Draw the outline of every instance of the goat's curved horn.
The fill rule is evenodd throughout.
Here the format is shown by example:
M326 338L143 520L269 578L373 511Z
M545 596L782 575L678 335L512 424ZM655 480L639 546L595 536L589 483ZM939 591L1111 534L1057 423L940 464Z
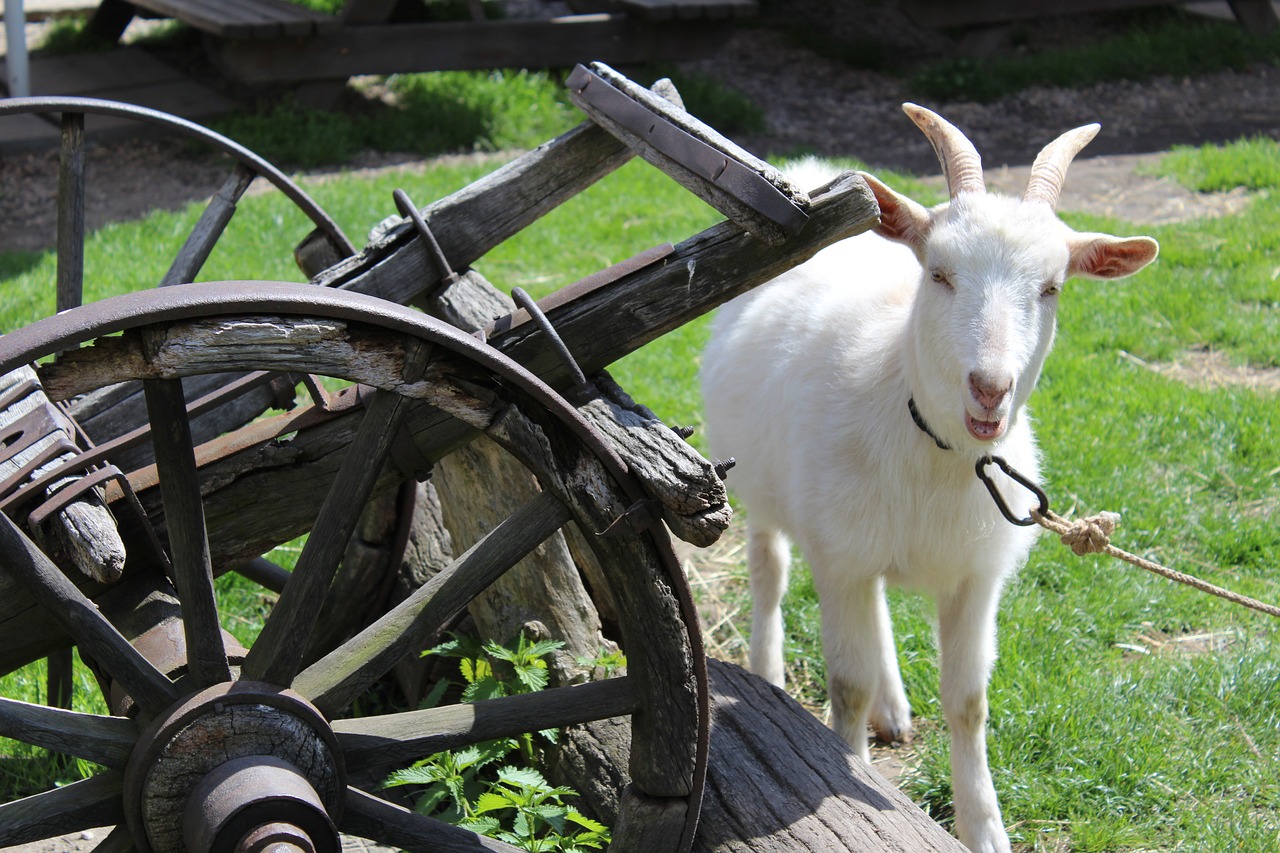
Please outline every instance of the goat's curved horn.
M1066 132L1042 149L1033 164L1028 184L1023 196L1025 201L1042 201L1055 208L1064 182L1068 166L1083 147L1096 136L1100 128L1100 124L1094 123Z
M931 143L941 163L951 199L962 192L986 192L980 156L970 140L957 128L932 111L911 103L905 103L902 109L924 133Z

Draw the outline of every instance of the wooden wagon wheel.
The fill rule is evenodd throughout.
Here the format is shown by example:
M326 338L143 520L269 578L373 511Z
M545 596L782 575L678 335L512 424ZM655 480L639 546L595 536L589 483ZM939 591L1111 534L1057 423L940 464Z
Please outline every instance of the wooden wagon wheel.
M0 372L64 351L40 371L47 393L56 400L130 378L144 381L157 464L129 474L144 501L158 492L164 508L156 512L183 618L180 637L161 656L149 652L148 631L119 621L41 553L9 518L0 516L0 565L114 684L113 716L97 716L0 698L0 734L95 761L108 769L88 779L0 806L0 847L112 823L116 826L99 851L236 850L335 850L338 830L413 850L459 851L516 849L400 808L348 784L348 772L510 734L630 715L632 733L629 774L611 850L685 850L691 843L707 761L706 677L687 587L665 534L643 524L615 524L639 498L624 466L569 404L511 360L453 328L393 303L319 287L265 282L222 282L134 293L84 306L0 337ZM576 521L602 565L617 609L628 674L598 682L463 706L345 719L353 700L403 656L423 647L453 614L555 530ZM302 651L355 519L370 493L402 480L396 457L432 461L481 432L510 452L537 478L541 493L368 629L311 665L302 665ZM264 548L293 537L286 524L249 544L217 503L220 473L249 453L288 443L303 456L313 435L315 443L344 446L318 494L307 545L258 638L247 651L236 649L221 632L212 579L246 548ZM352 406L263 420L201 448L191 446L180 383L188 375L259 370L304 370L360 383L343 396ZM160 589L168 581L146 560L145 538L133 531L126 580L143 577ZM240 485L273 472L238 469Z
M57 259L57 312L78 306L82 303L86 188L85 161L86 148L85 125L87 115L159 126L167 131L200 141L229 156L235 163L231 173L212 197L203 214L175 256L170 268L160 282L145 282L141 286L167 285L194 281L236 211L237 203L257 177L272 184L312 221L331 262L356 254L353 244L325 211L302 189L271 163L238 143L189 120L163 112L116 101L77 97L31 97L0 99L0 118L19 115L58 115L62 134L58 176Z

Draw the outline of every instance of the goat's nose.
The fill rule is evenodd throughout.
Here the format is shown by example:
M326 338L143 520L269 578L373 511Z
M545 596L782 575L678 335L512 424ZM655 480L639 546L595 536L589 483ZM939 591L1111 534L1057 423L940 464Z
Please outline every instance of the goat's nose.
M994 409L1001 405L1012 390L1012 381L1006 378L996 378L976 372L969 374L969 382L970 390L974 398L980 405L989 410Z

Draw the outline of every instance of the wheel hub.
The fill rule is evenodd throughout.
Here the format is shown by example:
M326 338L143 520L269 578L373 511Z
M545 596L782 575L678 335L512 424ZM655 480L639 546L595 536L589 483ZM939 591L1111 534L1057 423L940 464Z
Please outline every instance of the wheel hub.
M254 682L230 682L209 687L185 699L146 726L125 769L125 813L135 844L142 853L182 853L187 850L220 853L250 853L277 845L310 853L336 852L340 845L337 830L345 788L345 770L335 734L318 710L295 692Z

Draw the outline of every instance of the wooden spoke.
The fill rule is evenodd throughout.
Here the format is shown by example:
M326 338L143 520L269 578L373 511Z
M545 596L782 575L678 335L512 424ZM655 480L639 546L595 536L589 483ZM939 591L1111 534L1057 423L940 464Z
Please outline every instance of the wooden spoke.
M101 826L119 824L124 820L122 775L114 770L26 798L0 805L0 847L28 843Z
M62 118L62 144L59 169L56 284L56 308L60 312L80 305L82 301L85 227L85 170L84 113L64 112Z
M629 678L622 677L534 693L402 713L334 721L333 727L338 736L349 771L375 765L410 762L434 753L492 739L545 729L561 727L631 714L638 708L635 687Z
M419 647L450 618L571 518L568 508L550 493L543 493L516 512L382 618L298 675L292 687L326 713L336 713L405 655Z
M123 766L138 736L138 726L132 719L83 713L22 702L0 697L0 735L55 752L74 756L113 768Z
M92 658L126 688L128 692L145 712L152 715L178 699L174 684L134 648L111 624L98 609L14 524L7 516L0 514L0 552L5 558L5 568L71 635L81 648L82 655Z
M211 200L162 280L161 286L193 282L236 211L236 204L256 176L254 171L243 163L238 163L234 170Z
M356 435L348 449L290 579L267 620L257 641L246 657L242 677L287 687L296 675L313 626L357 520L367 504L395 438L403 423L411 402L394 391L376 391ZM429 352L429 346L415 340L406 347L404 377L411 382L421 374Z
M202 501L195 458L181 380L175 379L144 380L144 386L173 566L174 581L181 602L189 672L198 686L203 687L231 680L231 673L221 635L213 584L212 569Z
M519 848L422 815L386 801L353 787L348 787L343 816L339 828L342 832L400 848L413 853L518 853Z

